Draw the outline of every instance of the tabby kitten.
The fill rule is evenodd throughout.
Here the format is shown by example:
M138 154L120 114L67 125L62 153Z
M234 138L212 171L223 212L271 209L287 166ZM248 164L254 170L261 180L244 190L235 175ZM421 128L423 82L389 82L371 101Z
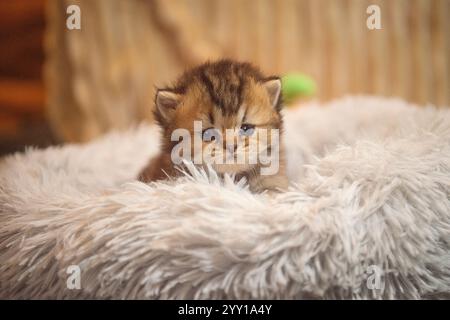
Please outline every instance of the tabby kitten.
M205 167L208 162L221 176L225 173L234 174L236 179L246 178L253 193L268 190L278 191L286 188L288 183L285 172L285 159L281 136L283 121L280 112L282 106L281 95L281 80L276 77L266 77L255 67L248 63L242 63L229 60L221 60L216 62L208 62L186 72L170 87L158 89L155 98L155 117L162 130L162 143L160 152L140 174L139 179L145 182L158 180L181 175L173 160L173 151L179 140L173 141L172 135L175 130L182 129L189 134L182 139L200 142L201 148L191 146L191 150L182 150L182 157L190 154L203 160L200 165ZM277 165L275 171L264 174L264 170L274 163L260 161L262 154L273 157ZM268 132L274 132L280 134L272 136ZM197 129L200 122L201 130ZM239 159L244 161L229 161ZM219 159L225 161L210 161Z

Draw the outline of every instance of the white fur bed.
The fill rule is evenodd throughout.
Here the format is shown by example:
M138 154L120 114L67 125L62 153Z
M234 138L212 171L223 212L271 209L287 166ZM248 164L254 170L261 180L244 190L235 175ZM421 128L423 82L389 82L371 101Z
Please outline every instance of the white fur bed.
M198 172L177 180L146 185L133 179L156 150L158 140L155 128L144 126L122 133L112 133L87 145L69 145L25 152L6 157L0 161L0 298L344 298L430 298L447 296L450 291L450 111L431 108L416 108L401 101L369 97L347 97L324 106L310 105L286 111L286 134L289 174L292 184L290 191L276 196L251 194L245 187ZM81 290L67 288L67 267L78 264L81 272ZM382 269L381 286L374 286L374 277Z

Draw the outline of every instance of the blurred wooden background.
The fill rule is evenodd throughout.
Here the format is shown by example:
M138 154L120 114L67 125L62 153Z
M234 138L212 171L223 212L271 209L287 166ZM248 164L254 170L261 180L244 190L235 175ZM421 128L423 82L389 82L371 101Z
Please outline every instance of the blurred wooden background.
M44 60L44 53L43 40L45 29L45 0L39 0L32 1L26 0L17 0L15 1L0 1L0 154L7 153L23 149L24 145L31 144L39 146L44 146L55 142L46 119L45 104L45 92L42 71L42 67Z
M46 5L45 63L46 105L45 112L56 136L64 141L84 141L89 140L113 128L124 128L143 119L151 119L154 87L172 81L183 69L208 59L227 57L252 61L268 73L277 74L300 72L310 75L317 83L319 99L324 101L349 94L371 94L400 97L414 103L450 106L450 26L450 0L187 0L47 0ZM66 7L75 3L81 7L81 30L67 30L66 25ZM380 5L382 30L370 30L366 27L367 7L372 4ZM32 92L37 87L31 87L22 92ZM3 16L7 15L1 7Z

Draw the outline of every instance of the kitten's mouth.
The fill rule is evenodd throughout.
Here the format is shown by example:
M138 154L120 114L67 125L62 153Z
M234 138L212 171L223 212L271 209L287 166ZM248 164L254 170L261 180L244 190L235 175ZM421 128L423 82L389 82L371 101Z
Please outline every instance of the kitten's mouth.
M234 154L228 154L225 156L225 160L228 161L234 160L233 161L237 160L237 158L238 158L236 153L232 153Z

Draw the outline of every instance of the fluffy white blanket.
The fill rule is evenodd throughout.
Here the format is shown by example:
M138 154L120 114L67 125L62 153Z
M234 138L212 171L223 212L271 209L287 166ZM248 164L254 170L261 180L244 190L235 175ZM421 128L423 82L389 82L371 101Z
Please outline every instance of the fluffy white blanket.
M135 180L137 173L157 151L158 134L156 128L144 125L126 132L115 132L86 145L68 145L40 150L31 149L2 159L0 163L0 298L9 298L344 298L425 298L446 296L450 291L450 112L429 107L417 108L400 100L369 97L349 97L320 106L315 103L285 112L289 175L292 185L289 191L278 195L252 194L244 186L195 170L188 176L173 181L145 184Z

